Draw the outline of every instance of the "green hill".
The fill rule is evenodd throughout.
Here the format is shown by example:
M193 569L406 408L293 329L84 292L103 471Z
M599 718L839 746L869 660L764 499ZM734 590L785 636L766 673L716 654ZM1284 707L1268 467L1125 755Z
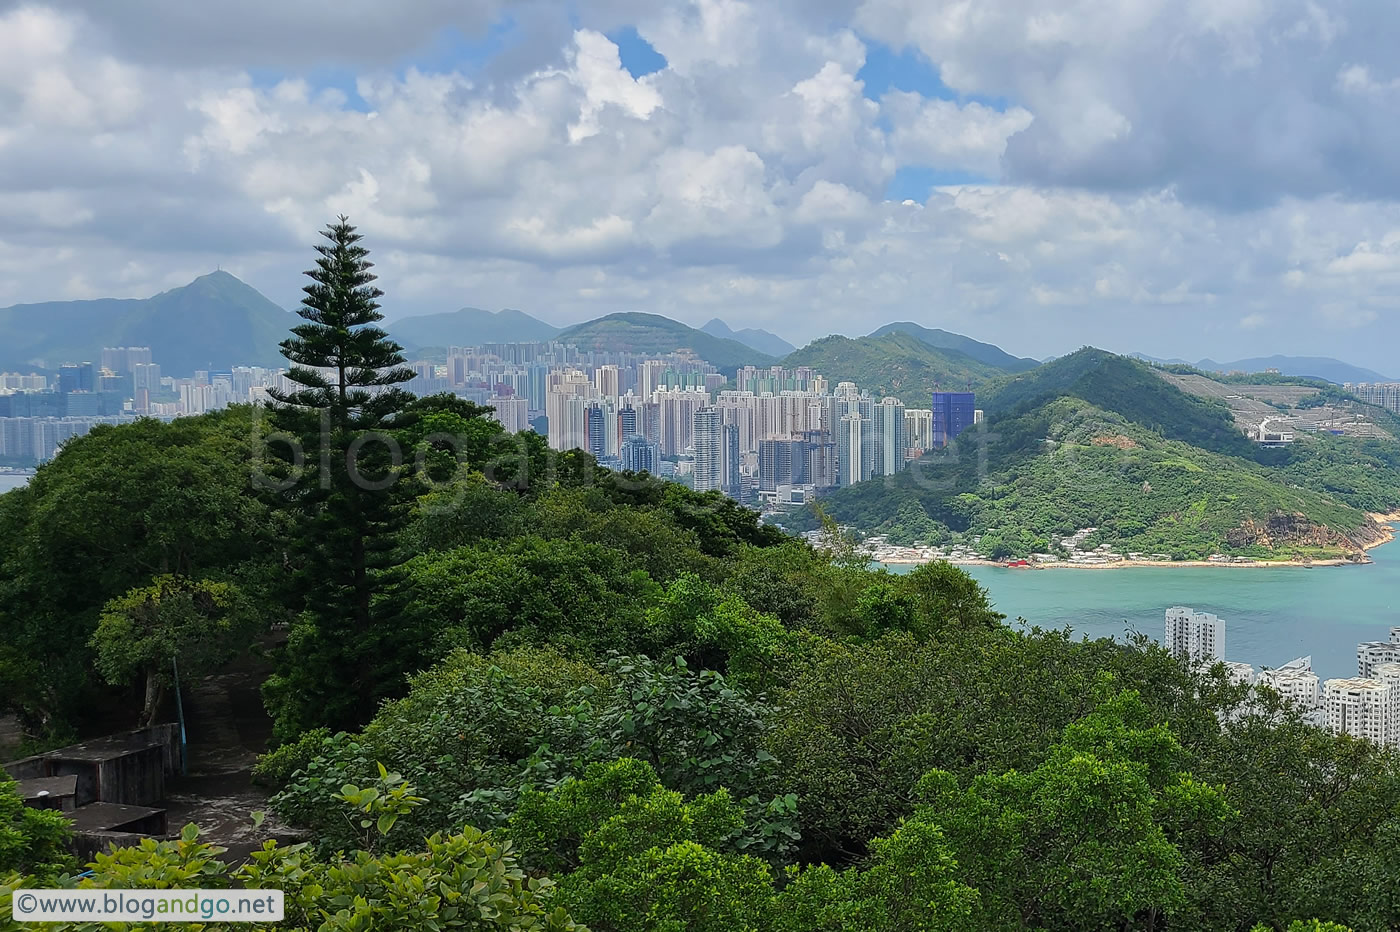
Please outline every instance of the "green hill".
M197 369L220 368L236 365L277 365L283 361L277 348L294 322L294 316L227 272L218 271L196 279L188 285L144 299L103 299L18 305L0 309L0 365L15 366L41 361L51 368L66 362L97 360L104 346L151 346L154 359L167 374L188 375Z
M1178 440L1218 453L1249 458L1269 458L1271 451L1261 451L1240 432L1228 408L1223 403L1189 394L1161 379L1149 366L1137 360L1093 348L1085 348L1026 372L1001 378L980 391L978 402L990 418L1035 407L1059 397L1077 397L1170 439Z
M887 324L872 332L869 336L878 337L897 332L908 333L933 348L958 351L988 365L1010 372L1026 371L1039 365L1038 360L1016 357L991 344L983 343L962 335L935 328L927 328L911 322L896 322Z
M830 336L817 340L783 359L785 367L812 366L834 385L842 381L851 381L875 395L894 395L910 407L926 407L934 390L964 390L970 386L978 388L992 378L1004 374L1001 370L958 351L936 349L907 333L896 332L879 337L871 336L854 339L841 336Z
M1214 553L1271 559L1343 557L1378 539L1381 532L1365 513L1400 508L1400 445L1391 439L1302 435L1286 449L1262 449L1243 436L1222 404L1183 392L1137 361L1088 348L1017 377L997 380L979 398L989 415L986 434L965 434L948 454L932 454L903 473L838 490L823 499L823 508L839 522L869 533L886 533L893 542L961 543L1000 557L1048 551L1052 539L1098 527L1088 545L1108 544L1119 552L1165 553L1176 559L1199 559ZM816 516L798 512L783 519L793 530L815 527Z
M471 346L489 342L531 342L552 340L561 330L519 310L506 309L496 312L467 307L453 312L404 317L385 325L393 338L408 348L462 346Z
M1380 532L1364 511L1327 492L1298 487L1271 468L1166 439L1119 416L1075 398L1061 398L1026 413L996 422L990 429L983 468L973 439L964 434L954 457L929 456L902 474L841 489L822 500L824 509L840 523L871 533L887 534L894 543L966 543L996 558L1050 551L1053 540L1087 528L1099 529L1082 546L1110 545L1117 552L1163 553L1174 559L1199 560L1216 553L1266 559L1342 557L1377 539ZM815 526L813 518L796 515L795 528Z
M662 316L643 313L629 312L612 314L565 329L555 336L560 342L573 343L586 350L659 354L688 350L723 371L730 373L744 365L770 366L777 360L735 340L716 337Z

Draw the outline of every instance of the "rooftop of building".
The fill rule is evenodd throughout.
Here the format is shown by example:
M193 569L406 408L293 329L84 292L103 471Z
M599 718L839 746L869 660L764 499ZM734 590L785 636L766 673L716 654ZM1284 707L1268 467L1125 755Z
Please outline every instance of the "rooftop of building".
M1376 679L1359 677L1330 679L1325 682L1325 688L1330 691L1365 692L1389 689L1389 685Z

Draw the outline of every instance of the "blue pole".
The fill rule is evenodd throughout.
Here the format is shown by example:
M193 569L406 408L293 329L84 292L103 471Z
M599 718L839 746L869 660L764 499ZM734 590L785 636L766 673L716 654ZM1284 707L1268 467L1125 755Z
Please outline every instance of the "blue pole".
M181 776L187 776L187 747L185 721L183 711L178 670L178 664L176 658L172 656L172 665L174 677L174 687L177 710L177 716L180 732L180 750Z

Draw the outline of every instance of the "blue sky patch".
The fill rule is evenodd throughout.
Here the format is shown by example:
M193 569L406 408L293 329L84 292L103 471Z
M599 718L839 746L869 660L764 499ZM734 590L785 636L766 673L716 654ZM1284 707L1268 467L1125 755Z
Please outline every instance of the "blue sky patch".
M861 40L867 46L866 63L855 76L864 83L863 93L868 99L875 100L892 90L918 93L926 98L979 103L1001 112L1011 107L1011 101L1003 97L959 93L942 82L938 67L916 50L907 47L898 53L888 45L862 36Z
M899 168L886 188L884 195L885 199L894 201L913 200L921 203L925 201L933 189L941 186L965 184L986 183L992 180L984 176L972 172L957 170L940 170L923 166L907 165Z
M607 38L617 45L622 66L635 79L661 70L666 67L667 61L651 44L641 37L634 27L629 26L607 34Z

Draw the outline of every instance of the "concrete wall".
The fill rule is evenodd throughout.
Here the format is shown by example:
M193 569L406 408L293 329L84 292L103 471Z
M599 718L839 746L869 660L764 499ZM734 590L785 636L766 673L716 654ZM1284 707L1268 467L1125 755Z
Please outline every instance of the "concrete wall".
M45 777L50 775L47 770L46 758L42 756L33 756L0 765L11 778L17 781Z

